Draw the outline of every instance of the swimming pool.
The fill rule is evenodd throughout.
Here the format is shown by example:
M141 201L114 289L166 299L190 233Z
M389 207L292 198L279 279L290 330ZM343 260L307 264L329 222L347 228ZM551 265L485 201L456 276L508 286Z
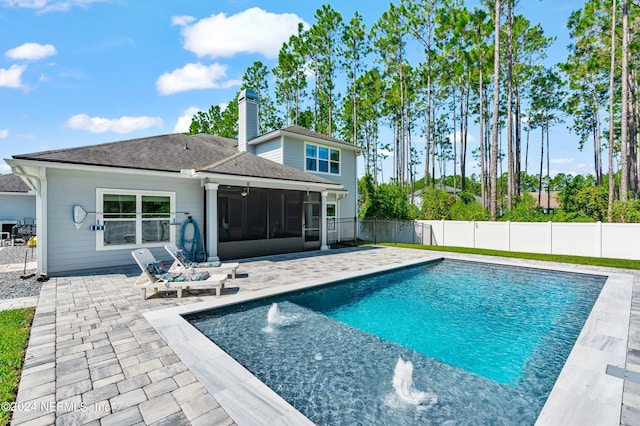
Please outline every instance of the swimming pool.
M366 278L366 285L352 280L335 285L227 308L203 315L188 316L189 320L249 370L317 424L375 423L414 424L418 422L487 422L504 419L509 422L533 424L604 282L604 277L546 272L540 270L504 267L449 260ZM398 398L393 384L399 359L413 363L411 395L421 397L412 404ZM267 332L269 311L274 302L278 303L280 325L276 322ZM404 317L411 305L424 314L421 320L410 320ZM418 271L433 274L431 279L419 279ZM392 315L383 320L380 312ZM531 277L542 278L533 283ZM373 313L375 305L382 308Z

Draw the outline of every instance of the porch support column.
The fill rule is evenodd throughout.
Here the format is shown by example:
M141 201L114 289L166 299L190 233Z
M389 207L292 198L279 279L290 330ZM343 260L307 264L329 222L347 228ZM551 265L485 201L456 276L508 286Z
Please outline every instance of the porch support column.
M330 248L327 244L327 234L328 230L327 223L327 203L328 191L321 191L321 225L320 229L321 241L321 250L327 250Z
M218 261L219 259L217 254L218 242L218 190L219 184L215 183L205 183L206 197L206 209L208 217L205 219L207 224L206 228L206 247L208 255L207 261Z

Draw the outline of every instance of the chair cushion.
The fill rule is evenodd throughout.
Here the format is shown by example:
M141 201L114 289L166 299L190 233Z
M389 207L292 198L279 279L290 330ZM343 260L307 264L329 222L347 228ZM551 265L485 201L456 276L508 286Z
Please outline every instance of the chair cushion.
M161 274L154 275L156 278L162 280L169 282L179 282L202 281L207 280L210 276L208 272L203 272L168 272Z
M195 268L205 268L220 267L222 263L218 262L192 262L187 265L187 266Z
M183 253L180 249L174 252L173 253L175 258L179 261L184 264L188 263L188 262Z
M156 262L151 262L146 265L147 271L154 276L163 274L167 272L164 267L163 263L160 261L154 261Z

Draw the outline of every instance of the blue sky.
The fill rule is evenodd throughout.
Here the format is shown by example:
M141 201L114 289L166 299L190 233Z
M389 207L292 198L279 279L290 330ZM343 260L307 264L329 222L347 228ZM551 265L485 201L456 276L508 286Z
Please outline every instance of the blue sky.
M151 2L136 0L0 0L0 174L11 171L2 159L18 154L86 145L187 130L192 115L197 111L228 102L238 90L240 81L247 67L258 59L272 69L281 45L297 29L297 22L314 23L314 12L326 2L306 0L251 1L247 0L155 0ZM566 58L566 46L569 42L566 22L570 12L582 7L583 1L521 0L520 12L534 23L541 23L547 35L557 37L548 59L549 64ZM579 151L576 137L562 128L555 128L551 137L551 172L592 173L592 150ZM332 6L348 21L356 10L362 13L368 28L388 6L389 0L334 2ZM536 132L531 138L530 170L537 167L540 135ZM471 131L471 150L477 145L478 136Z

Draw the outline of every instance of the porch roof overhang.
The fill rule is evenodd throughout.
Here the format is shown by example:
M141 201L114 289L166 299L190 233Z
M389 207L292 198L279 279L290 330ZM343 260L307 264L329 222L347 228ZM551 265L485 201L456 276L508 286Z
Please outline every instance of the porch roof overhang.
M22 176L42 176L41 169L52 168L79 171L127 174L133 174L141 176L149 176L177 178L184 179L200 179L204 183L216 183L221 185L240 186L249 186L259 188L283 189L318 192L325 191L340 193L347 193L346 189L340 184L327 182L310 182L282 179L266 178L199 171L191 169L184 169L177 173L173 171L163 171L104 166L88 165L20 159L5 159L6 163L11 167L14 174ZM28 179L29 186L37 190L37 184Z
M188 176L193 179L200 179L204 183L208 183L231 186L247 186L255 188L282 189L291 190L320 192L324 191L347 194L347 190L342 185L335 183L310 182L280 179L247 176L231 175L202 171L187 170L181 170L182 176Z

